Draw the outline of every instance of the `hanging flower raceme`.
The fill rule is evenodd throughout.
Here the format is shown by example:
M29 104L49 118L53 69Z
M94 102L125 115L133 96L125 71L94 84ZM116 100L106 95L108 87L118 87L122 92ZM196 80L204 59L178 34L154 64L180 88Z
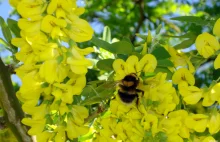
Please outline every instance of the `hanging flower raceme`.
M74 96L78 94L79 96L86 84L86 80L85 75L88 67L92 65L91 61L85 58L84 56L94 51L93 48L89 48L81 49L75 44L69 48L62 45L62 42L66 42L72 40L70 43L86 41L92 38L93 31L88 22L77 17L84 12L84 8L78 8L75 1L69 1L53 0L49 2L44 0L39 0L35 1L29 0L23 0L19 1L11 1L11 3L17 10L21 17L18 22L18 25L21 30L21 38L16 38L12 39L12 44L20 48L19 52L16 54L16 58L24 64L15 70L20 78L21 78L22 84L17 96L23 104L22 107L25 113L29 114L31 117L22 119L22 123L31 127L28 134L37 136L37 141L51 141L60 142L76 138L88 132L88 127L84 125L84 119L88 117L88 111L85 107L74 104ZM67 31L68 28L71 32Z

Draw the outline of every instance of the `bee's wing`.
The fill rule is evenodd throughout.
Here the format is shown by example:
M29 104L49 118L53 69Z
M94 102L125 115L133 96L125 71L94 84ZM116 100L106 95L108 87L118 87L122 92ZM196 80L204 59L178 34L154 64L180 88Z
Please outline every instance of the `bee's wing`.
M99 83L95 85L93 84L89 84L86 86L81 94L82 98L81 96L82 101L79 103L82 105L89 105L99 103L104 100L111 98L114 94L116 87L116 83L118 82L112 81L106 81L102 82L97 82Z

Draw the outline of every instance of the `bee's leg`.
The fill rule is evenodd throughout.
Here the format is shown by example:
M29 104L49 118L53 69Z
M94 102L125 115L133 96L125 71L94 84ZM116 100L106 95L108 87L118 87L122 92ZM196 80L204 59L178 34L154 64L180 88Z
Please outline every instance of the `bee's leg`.
M136 102L136 106L138 109L138 105L140 102L139 103L139 98L138 96Z
M141 98L142 97L144 96L144 91L139 89L137 89L135 90L139 93L143 93L142 94Z
M141 99L144 95L144 91L139 89L137 89L135 90L139 93L141 93ZM140 97L138 95L136 105L139 111L138 105L139 107L140 101Z

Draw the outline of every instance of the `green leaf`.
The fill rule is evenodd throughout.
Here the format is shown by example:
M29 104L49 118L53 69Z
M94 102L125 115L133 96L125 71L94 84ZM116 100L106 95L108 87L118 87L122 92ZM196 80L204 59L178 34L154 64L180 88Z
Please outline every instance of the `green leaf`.
M197 68L203 63L207 61L208 60L204 58L200 55L193 55L190 59L191 62L195 68Z
M94 133L91 133L90 131L90 133L83 135L78 138L78 142L85 142L85 141L93 138Z
M175 65L168 59L164 59L162 60L157 60L157 66L164 67L172 67Z
M157 74L153 72L151 73L147 73L141 74L141 77L143 80L154 76Z
M181 43L174 46L174 47L176 50L179 49L184 49L189 47L195 43L195 38L192 38L185 40L181 42Z
M8 46L10 46L8 44L4 39L0 38L0 44L1 44L7 47Z
M130 43L126 41L118 41L120 42L116 42L111 44L111 48L114 52L112 53L119 54L130 54L131 53L133 49L133 45Z
M107 26L104 27L103 35L102 39L107 42L110 43L111 41L111 31L109 27Z
M49 86L49 83L45 82L42 84L41 83L41 88L45 88Z
M132 48L134 48L134 47L130 39L131 38L125 37L123 37L122 41L125 41L131 44Z
M155 135L155 139L159 141L157 142L166 142L167 140L167 135L163 132L159 131L161 132L159 132Z
M133 45L130 43L126 41L122 41L124 40L110 44L107 42L102 40L95 37L94 36L91 40L95 45L108 51L115 54L129 54L131 53L133 49Z
M158 60L165 59L171 57L167 50L165 48L161 46L160 46L156 48L155 48L152 53L157 59Z
M156 29L156 35L160 33L162 27L161 23Z
M220 69L216 69L218 70L214 70L213 73L213 80L217 80L220 76Z
M194 24L205 26L209 26L209 21L204 20L199 17L195 16L181 16L179 17L175 17L170 19L175 20L183 22L196 23Z
M145 46L141 45L139 46L138 46L134 48L135 52L136 52L140 53L143 49L143 47Z
M137 33L136 36L142 38L140 39L146 40L148 35L141 34Z
M178 36L168 35L162 35L166 37L180 38L195 38L198 36L196 34L192 32L188 32L188 33Z
M164 67L158 67L155 69L155 73L160 73L158 72L167 73L167 77L166 78L167 80L171 80L172 78L172 73L168 68Z
M11 32L9 28L2 17L0 15L0 23L2 30L3 35L7 42L10 43L12 38Z
M115 85L116 85L114 81L107 81L97 87L91 86L93 85L88 85L86 86L81 94L84 98L84 100L79 104L84 105L90 105L94 104L99 103L107 99L110 99L114 94L115 89Z
M114 52L112 51L110 43L109 43L105 41L95 37L94 35L91 40L91 42L97 46L106 50L112 53Z
M129 55L117 54L117 58L122 59L125 61L127 60L128 56Z
M16 37L20 37L20 28L18 26L18 22L15 20L8 18L7 20L8 26L15 35Z
M58 56L56 59L59 65L63 60L65 58L61 55L62 56Z
M114 61L114 59L106 59L102 60L99 60L97 64L97 68L101 69L102 70L108 71L112 71L113 69L112 65Z

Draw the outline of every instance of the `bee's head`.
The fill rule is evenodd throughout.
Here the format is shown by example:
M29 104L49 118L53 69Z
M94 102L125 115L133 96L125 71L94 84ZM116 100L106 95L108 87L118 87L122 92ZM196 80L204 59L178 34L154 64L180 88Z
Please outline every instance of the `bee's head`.
M131 73L133 74L126 75L122 81L122 84L127 87L137 87L137 86L139 82L139 80L136 74L135 73Z

